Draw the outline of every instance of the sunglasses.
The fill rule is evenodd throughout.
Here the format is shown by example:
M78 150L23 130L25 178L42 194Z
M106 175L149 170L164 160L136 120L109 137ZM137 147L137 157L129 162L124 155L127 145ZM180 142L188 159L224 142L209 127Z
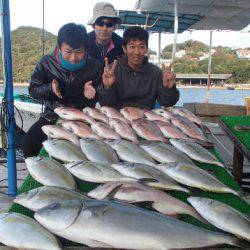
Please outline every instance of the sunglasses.
M115 23L113 22L105 22L101 20L98 20L94 23L97 25L101 27L105 26L109 28L114 27Z

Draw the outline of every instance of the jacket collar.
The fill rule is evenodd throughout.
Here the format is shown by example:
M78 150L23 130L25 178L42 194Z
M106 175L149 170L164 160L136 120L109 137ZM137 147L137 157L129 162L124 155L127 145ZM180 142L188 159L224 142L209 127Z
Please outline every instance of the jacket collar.
M127 70L134 72L134 70L130 67L128 63L128 59L127 55L123 55L119 61L119 64L123 67L127 68ZM146 55L143 60L143 62L141 66L138 70L135 71L137 72L146 72L148 67L148 58Z

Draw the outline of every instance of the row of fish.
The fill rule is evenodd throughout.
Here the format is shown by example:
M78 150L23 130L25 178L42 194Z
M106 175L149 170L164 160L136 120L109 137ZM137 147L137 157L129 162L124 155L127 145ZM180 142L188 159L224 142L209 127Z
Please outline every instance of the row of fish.
M170 108L150 110L144 110L133 107L128 107L121 109L120 113L112 107L101 107L100 110L95 108L84 108L83 112L72 108L67 108L61 107L55 109L55 111L63 121L61 121L62 128L55 129L54 126L46 126L42 129L49 137L56 138L64 138L78 145L76 137L84 138L109 139L118 139L122 138L138 143L138 137L148 140L168 142L167 138L180 138L197 142L205 146L211 146L212 144L203 134L202 130L191 120L198 117L193 115L183 116L184 112L189 112L184 109ZM204 127L200 121L199 126Z

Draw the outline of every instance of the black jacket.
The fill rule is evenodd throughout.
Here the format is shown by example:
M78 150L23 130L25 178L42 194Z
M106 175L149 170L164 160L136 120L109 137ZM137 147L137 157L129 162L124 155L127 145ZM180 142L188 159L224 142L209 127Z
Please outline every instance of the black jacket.
M152 109L155 107L156 99L163 106L171 106L175 104L179 99L179 91L177 90L175 85L171 89L163 87L163 75L161 69L153 64L148 62L147 58L145 58L142 66L139 70L135 72L128 64L126 55L124 55L118 62L115 72L116 80L110 89L106 90L102 84L98 87L99 99L100 104L104 106L111 106L118 109L128 106L131 106L148 109Z
M113 32L112 35L112 40L114 44L114 48L110 51L108 52L106 56L108 59L109 63L112 63L115 59L119 59L124 53L122 47L122 39L120 36ZM100 49L97 47L96 42L95 35L95 31L91 31L93 32L88 33L88 49L89 55L93 58L97 59L99 62L103 64L104 60L104 59L101 54Z
M96 100L89 100L83 96L84 84L88 81L93 80L93 84L96 88L100 82L102 73L102 69L97 61L93 59L88 59L86 65L81 69L72 73L61 66L57 56L57 48L51 55L47 55L43 56L36 66L35 70L32 74L29 89L29 93L33 98L43 102L47 111L51 111L55 108L59 106L63 106L74 107L80 109L87 106L94 107ZM56 79L59 83L60 90L63 98L59 99L52 91L52 87L51 83L53 79Z

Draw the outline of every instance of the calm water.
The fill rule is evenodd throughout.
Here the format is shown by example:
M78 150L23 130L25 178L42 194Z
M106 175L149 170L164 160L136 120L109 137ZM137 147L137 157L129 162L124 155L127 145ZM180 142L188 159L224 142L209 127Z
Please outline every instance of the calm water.
M245 97L250 97L250 90L222 90L212 89L214 90L210 90L210 97L209 102L212 103L222 104L241 105L245 105L244 100ZM180 99L177 105L182 107L183 103L194 102L205 102L206 100L207 90L205 89L197 89L183 88L185 89L180 89ZM27 87L14 87L14 94L28 94ZM3 91L2 86L0 86L0 92L2 93Z

